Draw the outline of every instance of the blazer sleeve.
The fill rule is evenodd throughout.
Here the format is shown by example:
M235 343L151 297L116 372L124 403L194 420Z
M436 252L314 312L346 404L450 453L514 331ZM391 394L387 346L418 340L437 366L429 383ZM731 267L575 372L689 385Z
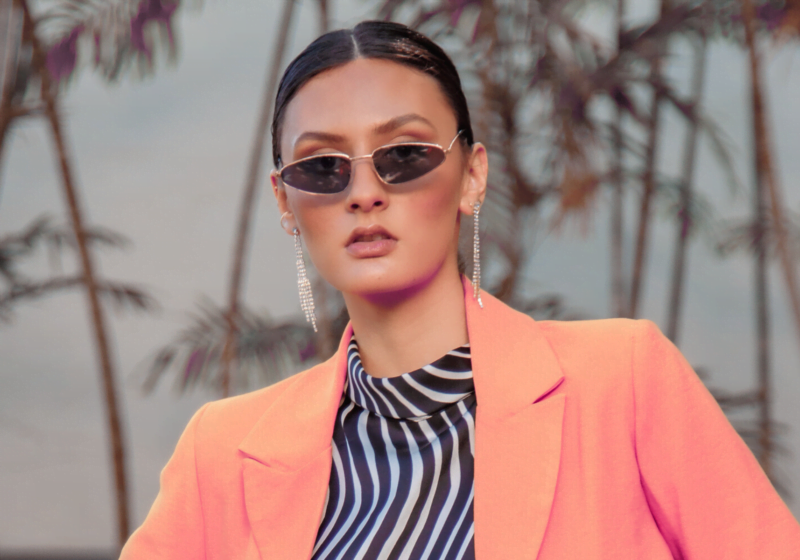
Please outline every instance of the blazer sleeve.
M130 537L121 552L120 560L203 560L205 556L204 535L204 525L195 458L195 440L198 424L210 403L206 403L192 417L180 438L172 456L161 472L159 492L144 522Z
M638 332L634 337L633 380L635 411L635 444L642 484L652 513L674 557L685 560L704 560L715 558L730 560L797 560L800 556L800 526L775 490L753 454L729 422L714 398L676 347L649 321L640 321Z

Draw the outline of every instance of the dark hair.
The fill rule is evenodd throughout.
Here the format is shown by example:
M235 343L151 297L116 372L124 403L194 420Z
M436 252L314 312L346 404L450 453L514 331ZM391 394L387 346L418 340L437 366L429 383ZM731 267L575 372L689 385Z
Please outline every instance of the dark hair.
M278 167L281 161L280 146L281 127L284 113L288 104L300 88L312 78L323 72L359 58L372 58L389 60L414 68L436 79L456 116L458 130L464 130L460 137L469 147L474 142L467 103L456 68L446 53L435 43L424 35L402 24L384 21L365 21L358 24L352 29L332 31L321 36L313 42L289 64L281 80L277 93L272 125L272 147L274 164Z

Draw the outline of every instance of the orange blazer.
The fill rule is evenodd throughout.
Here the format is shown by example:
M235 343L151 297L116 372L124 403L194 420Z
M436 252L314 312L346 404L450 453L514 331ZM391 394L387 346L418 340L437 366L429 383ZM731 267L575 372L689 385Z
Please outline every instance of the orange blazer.
M608 320L573 322L537 322L484 293L482 310L473 299L470 283L464 278L466 312L477 401L475 459L474 535L477 560L669 560L800 560L800 526L774 489L755 458L682 355L650 321ZM194 414L161 476L161 489L143 525L135 531L122 551L122 560L309 560L323 511L330 476L332 432L346 374L346 350L353 328L348 325L336 354L329 360L270 387L239 396L208 403Z

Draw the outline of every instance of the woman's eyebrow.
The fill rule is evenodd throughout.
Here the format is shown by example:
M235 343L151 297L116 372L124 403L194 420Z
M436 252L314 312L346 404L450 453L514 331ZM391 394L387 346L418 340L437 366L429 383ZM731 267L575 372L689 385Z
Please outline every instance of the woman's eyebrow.
M432 128L436 129L432 122L420 115L415 113L410 113L396 117L395 117L381 124L377 125L373 128L373 132L377 134L384 134L392 131L410 122L416 121L425 123Z
M331 133L314 131L307 131L298 136L293 145L297 146L301 141L313 140L332 143L342 143L345 139L343 136Z
M433 123L421 115L414 113L407 114L392 118L385 122L372 127L375 134L384 134L392 131L410 122L422 122L435 129ZM301 142L311 140L330 143L341 143L345 141L345 137L337 134L319 131L306 131L299 135L293 144L296 146Z

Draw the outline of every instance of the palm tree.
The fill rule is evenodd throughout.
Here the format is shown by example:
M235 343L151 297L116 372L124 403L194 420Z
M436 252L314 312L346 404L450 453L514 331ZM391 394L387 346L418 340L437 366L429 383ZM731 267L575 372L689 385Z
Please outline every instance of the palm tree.
M72 164L68 155L55 91L46 62L47 53L36 35L35 23L25 0L20 0L24 14L24 32L33 49L33 67L41 79L41 93L58 157L62 183L78 248L85 286L93 323L96 346L101 369L101 379L105 395L107 418L109 424L117 500L118 542L122 547L129 534L130 524L124 447L121 422L106 320L100 302L93 259L88 247L79 197L73 177Z
M642 191L638 221L633 268L630 284L629 301L627 312L628 317L636 317L642 289L644 268L651 222L651 208L656 189L656 160L659 141L662 135L660 131L661 118L660 120L663 92L659 86L663 80L661 67L663 55L667 47L667 37L656 43L657 54L652 59L650 66L650 80L654 84L651 107L649 115L642 181ZM660 0L660 14L663 19L671 10L671 0Z
M776 473L774 461L778 453L786 453L786 449L780 444L779 435L784 426L772 419L772 342L768 266L770 257L778 255L796 324L799 326L794 285L794 264L791 259L792 241L796 242L797 235L789 235L789 227L796 229L785 214L772 157L760 57L756 42L756 33L765 31L779 38L787 32L786 24L797 25L791 14L800 14L789 4L775 14L769 5L761 5L757 11L749 0L743 0L740 19L731 18L743 33L743 42L748 54L752 110L753 165L752 217L728 227L718 245L723 254L743 249L753 255L754 266L756 369L756 389L737 395L726 395L723 400L718 399L724 408L756 407L757 419L736 428L757 456L762 467L780 493L788 497L786 487Z
M693 226L693 190L692 185L696 159L697 141L701 122L697 115L697 109L701 100L706 70L707 48L707 39L704 30L699 30L696 38L693 74L691 84L690 105L695 117L687 123L686 139L684 144L683 167L679 185L680 197L678 208L677 233L668 311L666 334L673 342L677 343L680 315L684 290L686 253L689 239Z
M98 358L105 401L115 485L117 521L117 543L121 548L130 533L130 520L124 437L110 345L110 335L99 294L109 289L97 277L93 255L90 246L91 233L84 221L82 201L74 178L74 165L68 149L59 102L59 87L75 72L79 37L87 35L93 38L95 67L108 79L117 79L124 70L136 64L140 71L152 68L153 45L144 37L145 24L155 21L166 31L167 40L172 47L171 19L178 4L159 0L124 0L108 3L79 0L68 0L46 3L44 13L34 16L27 0L14 0L14 6L22 12L22 32L18 52L31 52L30 72L38 77L40 108L48 123L58 161L62 187L70 217L70 224L81 267L81 282L86 291ZM15 109L13 96L7 97L4 87L0 119L0 136L4 138L13 117L31 112L27 108ZM64 279L22 293L28 295L63 287ZM9 296L15 299L22 297L13 285ZM23 92L28 80L21 83ZM21 84L17 79L15 89Z
M295 0L284 0L283 12L278 24L275 46L263 94L260 111L248 164L246 178L241 201L229 288L227 316L228 329L222 352L222 362L221 391L223 396L228 396L230 389L230 380L236 348L237 325L247 252L255 206L254 202L261 176L264 145L271 120L272 103L274 98L291 28L295 6ZM327 3L323 1L319 4L323 9L324 17L320 20L327 21Z
M766 119L766 113L759 55L755 42L755 11L751 0L743 0L742 12L750 69L750 77L754 142L755 146L754 163L754 223L756 312L758 380L758 399L760 404L759 433L759 461L769 477L772 473L771 456L772 452L771 391L770 326L768 306L767 259L766 237L767 225L767 205L772 202L772 223L791 301L796 315L797 325L800 329L800 301L797 296L794 274L794 264L791 260L788 249L780 196L772 163Z
M760 57L755 41L756 13L751 0L743 0L743 21L750 68L751 90L753 109L753 132L755 144L757 183L767 190L766 195L775 233L784 281L791 305L798 334L800 337L800 294L797 283L795 266L789 241L783 207L783 197L780 187L772 153L766 105L763 93L764 88L761 74ZM800 7L793 5L783 18L790 21L795 20L794 24L800 29ZM786 33L787 26L782 26L780 31Z
M613 141L613 157L612 184L610 259L611 279L611 292L612 312L614 316L624 316L626 307L625 294L625 283L623 271L624 207L624 180L623 163L624 151L623 132L624 110L616 104L614 108ZM616 0L615 21L617 48L618 56L623 47L625 0Z

